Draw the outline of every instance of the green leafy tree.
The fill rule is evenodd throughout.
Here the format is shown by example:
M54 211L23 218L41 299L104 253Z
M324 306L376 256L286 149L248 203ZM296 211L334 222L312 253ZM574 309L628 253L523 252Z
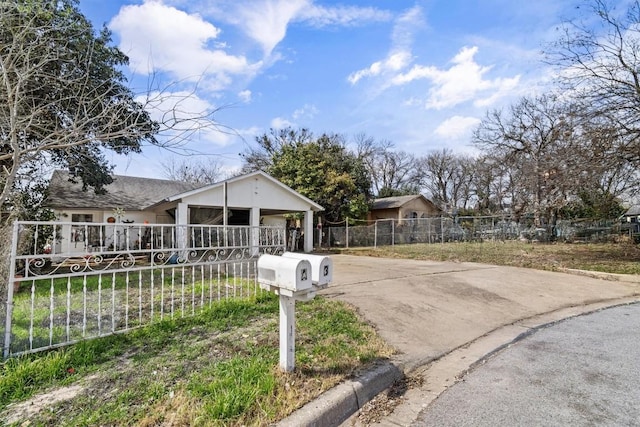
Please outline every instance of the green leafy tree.
M258 147L244 154L244 171L262 169L293 189L323 206L326 210L321 214L327 222L338 222L348 218L364 218L369 208L371 183L362 161L353 153L346 149L342 137L334 134L330 135L324 134L317 138L306 129L296 130L288 128L280 130L271 130L271 134L265 134L256 138Z
M579 192L578 199L571 202L561 210L560 215L562 218L575 219L611 220L619 217L626 211L620 200L610 193L604 192L598 189L584 190Z
M124 154L140 151L143 142L156 143L155 134L160 126L150 118L145 106L136 101L121 70L128 62L128 57L111 44L110 32L105 28L96 34L91 24L78 9L76 0L16 0L0 2L0 207L16 195L19 180L31 180L35 165L46 164L67 169L87 187L91 187L100 192L111 180L111 168L104 154L105 149Z

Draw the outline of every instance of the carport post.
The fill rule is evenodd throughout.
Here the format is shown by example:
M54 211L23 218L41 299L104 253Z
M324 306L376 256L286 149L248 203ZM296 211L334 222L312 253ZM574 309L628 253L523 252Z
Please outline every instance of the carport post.
M308 253L313 251L313 211L310 210L305 212L304 221L305 221L304 226L304 252Z
M188 204L183 202L179 202L176 208L176 217L175 221L176 225L176 237L175 248L179 250L181 258L185 253L186 249L188 246L188 213L189 211Z

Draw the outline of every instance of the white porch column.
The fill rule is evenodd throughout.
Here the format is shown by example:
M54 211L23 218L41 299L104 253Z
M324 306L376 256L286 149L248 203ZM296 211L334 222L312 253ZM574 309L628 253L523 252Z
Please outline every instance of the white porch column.
M187 249L188 237L187 229L188 221L188 204L183 202L179 202L176 208L175 222L176 226L176 238L175 247L179 249Z
M310 210L305 212L304 223L304 252L308 253L313 251L313 211Z
M251 237L250 236L251 242L251 248L250 250L251 256L255 256L259 255L260 237L260 207L252 207L250 215Z

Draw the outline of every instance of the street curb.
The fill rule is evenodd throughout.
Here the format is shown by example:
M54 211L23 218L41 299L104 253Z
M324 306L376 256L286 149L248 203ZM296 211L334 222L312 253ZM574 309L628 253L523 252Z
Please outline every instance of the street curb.
M323 427L338 426L361 408L364 404L405 376L403 369L390 362L385 362L351 380L344 382L322 394L316 399L305 405L286 418L280 421L277 425L281 427Z
M306 404L278 423L277 427L331 427L338 426L355 414L366 403L404 377L427 367L468 346L479 342L505 328L516 326L525 327L525 331L507 339L468 364L465 368L455 373L458 376L463 376L484 363L488 359L506 348L544 328L550 327L562 321L614 307L640 303L638 296L595 302L578 307L568 307L537 315L527 319L521 319L496 329L457 348L427 360L415 361L411 363L397 361L383 363L351 380L344 382L322 394L316 399ZM548 316L563 313L560 317L549 319ZM533 320L534 324L526 325Z
M615 281L630 283L640 283L640 275L630 274L626 274L610 273L594 271L566 268L561 268L557 270L564 273L595 278L604 280Z

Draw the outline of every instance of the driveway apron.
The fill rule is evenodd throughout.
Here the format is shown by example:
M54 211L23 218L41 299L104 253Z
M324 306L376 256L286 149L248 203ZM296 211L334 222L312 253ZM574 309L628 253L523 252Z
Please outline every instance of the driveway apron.
M429 360L447 353L503 326L541 314L600 301L634 298L640 295L640 284L605 280L577 275L520 268L470 263L438 262L339 255L333 255L334 283L321 293L327 297L339 299L355 306L365 319L373 324L384 339L398 350L398 359L408 368L419 366Z

